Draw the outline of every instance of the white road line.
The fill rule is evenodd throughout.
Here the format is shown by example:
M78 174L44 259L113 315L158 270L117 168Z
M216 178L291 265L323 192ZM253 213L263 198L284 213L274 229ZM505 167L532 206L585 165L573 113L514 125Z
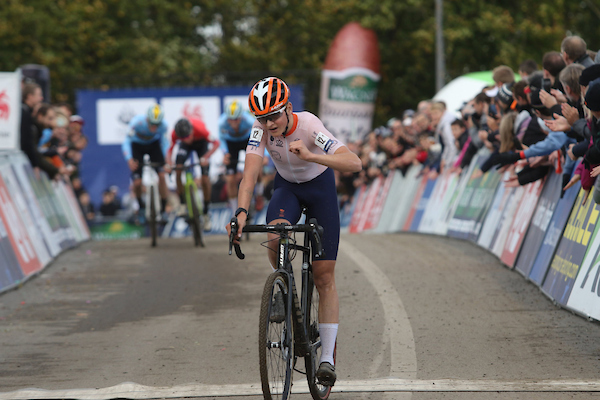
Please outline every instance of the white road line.
M556 380L526 381L470 380L455 380L447 379L429 380L395 379L384 379L345 381L339 381L335 386L333 391L340 393L404 392L562 392L600 392L600 381ZM0 400L72 399L91 400L100 400L120 398L131 399L146 399L200 397L219 397L258 396L262 395L260 384L216 385L206 385L200 384L169 387L153 387L127 382L112 387L93 389L52 390L32 389L24 389L12 392L0 393ZM308 393L308 387L304 384L295 384L292 393Z
M349 256L361 269L369 282L376 290L383 307L385 323L384 330L384 336L382 344L382 352L386 350L386 344L390 343L391 362L390 369L390 376L415 379L417 372L417 365L415 345L412 329L408 316L399 295L392 283L382 270L361 252L344 240L340 240L340 250Z

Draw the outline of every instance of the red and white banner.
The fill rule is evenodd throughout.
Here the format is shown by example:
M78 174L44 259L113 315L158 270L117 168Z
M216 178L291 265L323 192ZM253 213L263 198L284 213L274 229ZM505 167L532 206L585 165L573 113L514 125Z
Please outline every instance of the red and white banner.
M0 216L5 223L9 238L25 277L40 270L42 266L37 256L35 247L22 220L20 219L19 214L15 206L2 177L0 177Z
M0 150L14 150L19 149L19 140L21 113L21 73L19 69L15 72L0 72Z

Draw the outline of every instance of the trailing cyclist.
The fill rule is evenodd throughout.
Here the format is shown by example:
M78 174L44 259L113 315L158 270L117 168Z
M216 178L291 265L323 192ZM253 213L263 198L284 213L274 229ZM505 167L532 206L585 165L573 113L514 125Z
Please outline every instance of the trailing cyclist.
M234 100L226 104L225 111L219 118L219 134L221 141L221 148L225 155L226 176L229 204L232 211L237 210L237 203L238 185L243 175L237 169L240 151L245 150L255 118L246 111L244 111L241 102Z
M155 168L159 176L159 191L161 199L161 213L164 213L167 201L168 193L164 172L165 158L165 154L169 146L169 141L166 135L167 129L167 124L164 120L164 110L157 104L150 107L145 115L138 115L133 117L129 123L129 131L122 145L122 150L125 158L132 173L133 188L140 207L140 211L139 215L144 215L143 210L146 206L142 198L142 181L141 177L144 155L148 154L150 158L150 162L161 166Z
M182 118L176 124L174 129L171 134L171 146L168 152L170 161L175 157L177 191L182 205L186 203L184 187L182 180L183 171L182 167L193 151L197 154L201 168L201 185L203 193L203 213L207 217L211 193L211 183L209 177L210 156L219 148L219 140L213 137L208 130L202 120L195 118ZM204 225L203 229L208 232L211 228L211 223L210 218L206 217L204 220Z
M300 219L302 206L307 207L307 219L315 218L324 229L323 242L325 257L313 262L314 279L319 295L319 332L322 343L321 361L316 376L323 385L332 386L335 382L334 352L339 320L339 304L334 274L339 242L340 228L339 213L333 169L343 172L357 172L362 169L361 160L327 130L319 118L308 112L294 113L287 86L280 78L270 77L261 80L253 86L249 96L249 108L256 118L246 150L245 168L238 195L239 207L235 213L240 227L237 234L238 242L243 228L246 224L247 212L262 165L265 147L270 154L277 171L272 198L269 204L266 218L269 225L280 223L295 224ZM277 235L269 234L269 247L268 256L272 266L277 265Z

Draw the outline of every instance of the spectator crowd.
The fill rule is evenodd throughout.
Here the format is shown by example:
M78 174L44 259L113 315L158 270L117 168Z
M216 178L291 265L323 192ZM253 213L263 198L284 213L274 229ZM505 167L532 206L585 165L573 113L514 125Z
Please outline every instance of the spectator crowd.
M558 50L545 53L539 65L535 59L524 60L518 67L518 80L513 69L505 65L496 66L492 73L493 85L486 87L457 110L449 110L443 101L425 100L389 120L385 126L380 126L358 140L347 143L349 149L360 156L364 169L358 173L336 173L341 204L350 201L357 188L395 170L405 174L412 165L423 165L423 171L432 179L447 171L460 172L469 165L481 148L486 147L490 155L479 161L473 176L481 176L494 168L511 172L511 178L504 184L513 187L544 178L551 170L563 171L563 186L565 190L579 182L586 191L594 189L594 200L600 204L600 182L595 179L600 173L600 63L600 57L588 49L584 40L577 36L567 36ZM44 102L40 86L33 82L23 81L22 100L21 147L37 174L43 170L50 179L63 179L71 182L86 217L89 221L98 213L107 216L115 215L121 206L117 187L108 188L103 194L102 205L96 210L79 177L79 164L88 140L83 133L84 122L67 103L49 104ZM212 202L227 200L226 186L221 175L213 186ZM259 187L268 201L273 175L271 170Z
M585 190L591 190L595 184L594 199L600 204L600 181L595 181L600 172L600 127L598 121L600 114L600 64L595 52L588 50L585 40L577 36L569 36L564 39L559 50L546 52L541 61L541 69L534 59L523 60L517 72L521 79L515 79L515 73L509 66L501 65L493 69L492 76L494 84L484 88L458 110L448 110L443 101L427 100L418 103L415 110L406 110L399 116L390 119L386 126L378 127L361 139L347 144L351 150L357 153L363 161L363 170L355 174L338 174L338 190L343 204L350 199L358 187L394 170L405 174L412 165L423 165L423 172L433 179L445 171L460 172L469 165L481 148L486 147L490 155L479 161L472 176L479 177L494 168L510 172L510 178L504 185L511 187L523 185L545 177L553 169L563 172L563 191L579 182Z

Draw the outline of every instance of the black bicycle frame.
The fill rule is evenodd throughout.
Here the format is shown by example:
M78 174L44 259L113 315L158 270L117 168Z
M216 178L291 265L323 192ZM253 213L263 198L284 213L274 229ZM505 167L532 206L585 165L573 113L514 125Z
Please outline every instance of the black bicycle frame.
M290 242L288 234L279 238L278 257L278 269L286 275L290 290L287 295L288 299L287 304L288 312L294 319L295 329L294 329L296 352L297 355L307 356L311 354L311 349L308 344L308 334L306 325L304 319L306 315L307 295L309 279L308 278L310 263L309 264L311 250L309 246L309 239L308 232L305 232L304 239L304 246L298 245ZM292 268L291 260L289 258L289 253L291 249L303 252L302 273L302 299L299 300ZM291 312L295 310L295 315Z
M315 258L321 258L324 254L321 241L322 227L318 226L315 220L311 220L307 225L288 225L284 224L270 225L249 225L244 228L243 232L257 232L276 233L280 235L278 243L278 270L285 274L291 290L288 290L288 315L292 315L292 310L296 310L294 319L295 327L295 342L300 354L308 357L312 350L308 344L308 333L304 319L307 314L309 275L311 271L311 251L314 251ZM289 257L290 249L303 252L302 265L302 299L299 300L293 274L291 261ZM304 232L304 244L300 245L290 242L289 232ZM239 245L233 243L233 235L230 235L230 242L229 255L234 246L237 257L241 259L245 258ZM231 223L232 231L237 233L237 218L233 217ZM310 235L313 239L315 248L311 247Z

